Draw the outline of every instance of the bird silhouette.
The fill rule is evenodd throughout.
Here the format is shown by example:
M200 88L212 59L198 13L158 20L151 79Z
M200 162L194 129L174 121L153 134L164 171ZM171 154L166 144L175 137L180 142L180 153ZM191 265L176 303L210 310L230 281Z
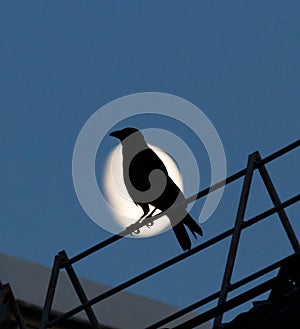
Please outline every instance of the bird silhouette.
M171 207L176 203L180 203L186 199L180 189L170 177L164 164L154 151L148 146L141 132L135 128L126 128L121 130L111 132L110 135L120 140L122 145L123 165L123 172L124 182L127 190L134 203L142 208L143 214L139 220L143 220L146 217L150 217L157 208L163 212L168 210L167 215L170 221L176 237L183 251L191 249L191 241L187 232L186 227L190 230L194 237L197 238L196 233L202 237L203 233L201 228L186 210L186 204L184 203L175 207ZM154 210L150 212L150 205L154 207Z

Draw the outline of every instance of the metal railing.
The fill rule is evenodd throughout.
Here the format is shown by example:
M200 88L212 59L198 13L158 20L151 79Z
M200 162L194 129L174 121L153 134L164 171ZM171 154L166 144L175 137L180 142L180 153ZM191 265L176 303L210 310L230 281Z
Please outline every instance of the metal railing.
M275 278L270 279L227 301L228 293L278 268L288 260L289 256L235 283L230 283L240 237L241 231L277 213L287 236L295 253L300 252L300 246L296 235L285 211L286 208L300 201L300 193L289 199L281 202L267 170L265 165L300 146L300 139L283 148L264 158L260 156L259 152L255 152L249 156L246 168L228 177L224 180L197 193L183 202L187 204L239 179L244 177L242 189L234 227L219 234L186 252L178 255L120 284L89 300L73 268L73 264L121 239L127 235L139 230L143 226L151 223L163 216L168 215L168 211L146 219L141 223L133 224L121 232L70 258L65 251L61 251L55 256L47 292L40 324L40 329L50 328L84 310L93 328L97 329L101 327L92 308L94 304L98 303L161 271L190 257L231 236L231 240L221 290L216 292L181 310L151 325L147 329L158 328L189 313L194 310L214 300L219 300L216 306L175 327L176 328L192 328L214 318L214 329L221 325L223 313L271 289ZM65 269L79 298L81 304L60 316L50 320L50 314L60 271ZM244 219L253 173L258 170L273 203L273 207L248 220Z
M6 305L13 315L17 324L20 329L26 329L25 323L18 304L16 300L10 285L9 283L3 284L0 281L0 294L1 292L0 304Z

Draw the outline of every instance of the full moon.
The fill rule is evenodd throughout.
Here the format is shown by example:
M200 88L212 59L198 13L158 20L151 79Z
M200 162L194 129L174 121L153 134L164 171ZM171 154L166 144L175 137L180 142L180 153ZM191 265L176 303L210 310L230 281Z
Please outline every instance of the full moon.
M113 218L120 227L121 230L134 223L141 217L143 213L142 208L135 204L130 197L125 186L123 177L122 160L122 146L120 144L112 150L107 159L105 167L103 180L104 184L104 189L107 200L111 208ZM163 162L168 172L168 174L183 192L183 184L181 175L177 165L171 157L158 147L148 144L148 145L159 157ZM171 227L169 219L165 216L155 220L153 226L149 227L141 227L139 234L134 234L133 237L148 237L156 235L165 231ZM157 209L153 215L157 215L160 211ZM150 212L154 209L150 204Z

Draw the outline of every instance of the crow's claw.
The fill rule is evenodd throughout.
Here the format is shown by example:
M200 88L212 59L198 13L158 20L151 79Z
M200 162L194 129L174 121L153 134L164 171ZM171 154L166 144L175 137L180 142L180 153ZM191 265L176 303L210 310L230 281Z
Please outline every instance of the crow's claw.
M134 234L139 234L140 233L140 229L136 229L134 230L130 233L129 233L132 237L133 235ZM127 227L125 228L131 230L132 230L137 223L131 225Z
M154 225L154 222L150 222L146 224L147 228L151 229L150 228Z

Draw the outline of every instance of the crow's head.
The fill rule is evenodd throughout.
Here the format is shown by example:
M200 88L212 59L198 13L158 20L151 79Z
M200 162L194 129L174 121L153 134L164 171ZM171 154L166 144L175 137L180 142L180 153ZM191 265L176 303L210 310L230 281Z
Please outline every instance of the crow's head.
M143 137L141 133L138 129L129 127L121 130L111 132L109 135L113 137L118 138L121 142L125 140L128 137L134 134L134 136L138 137L139 135L142 139Z

